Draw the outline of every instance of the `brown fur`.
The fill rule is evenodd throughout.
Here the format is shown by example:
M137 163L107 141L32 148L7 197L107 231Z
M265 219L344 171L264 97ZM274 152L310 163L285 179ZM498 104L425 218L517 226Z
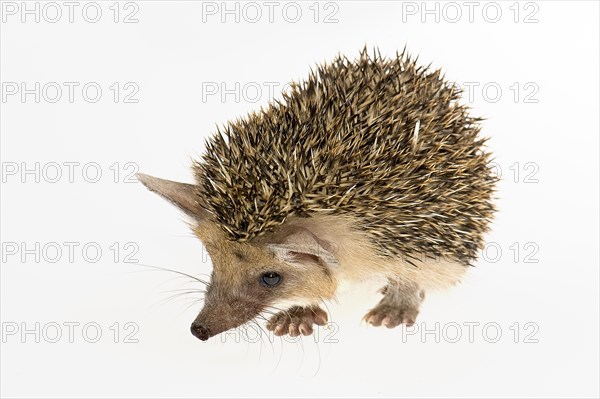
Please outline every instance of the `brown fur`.
M318 307L322 301L334 298L339 283L354 283L379 277L391 280L381 303L364 317L366 321L374 325L394 326L402 322L414 322L421 300L415 301L415 292L422 292L426 289L443 288L456 283L465 270L464 265L446 260L410 263L398 259L394 260L379 255L366 236L355 228L355 221L346 217L325 216L312 218L295 218L271 233L254 240L241 242L231 241L215 222L208 220L200 221L195 233L205 245L214 267L203 310L194 323L209 326L211 336L250 321L266 309L286 303L293 304L290 309L275 316L267 326L278 334L289 333L293 335L312 333L312 318L298 318L297 314L311 314L322 311ZM281 259L269 249L270 245L288 243L305 230L310 231L331 249L339 264L332 267L321 265L316 258L303 257L300 263L288 263ZM268 288L260 284L260 275L268 271L274 271L282 275L285 283L278 287Z
M285 263L263 245L256 243L231 241L215 223L205 219L195 230L196 235L204 243L213 263L213 271L210 284L207 288L204 308L195 321L196 325L208 326L209 337L248 322L270 306L285 301L296 303L318 303L335 295L336 284L328 269L315 262L308 262L304 259L302 264ZM282 277L285 284L272 288L261 285L260 278L263 273L272 271L278 272ZM285 241L285 237L282 237L279 242Z

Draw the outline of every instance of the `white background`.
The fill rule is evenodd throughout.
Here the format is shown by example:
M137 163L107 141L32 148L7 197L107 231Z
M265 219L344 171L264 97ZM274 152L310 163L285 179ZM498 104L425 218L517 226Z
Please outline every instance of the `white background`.
M301 19L293 24L294 10L278 2L270 23L267 6L259 2L263 18L254 23L255 10L238 3L238 15L222 15L222 3L138 1L133 5L120 4L117 24L111 2L99 2L103 14L97 23L86 22L81 13L85 2L79 2L70 24L67 7L59 3L63 18L54 24L55 10L47 7L37 23L33 14L21 22L21 2L15 16L3 1L1 36L1 159L2 163L1 230L3 248L1 274L1 394L5 397L171 396L184 397L254 396L259 397L338 396L426 397L471 396L598 396L599 352L598 163L599 11L598 2L476 3L471 19L465 3L427 3L433 14L424 14L422 2L339 2L332 5L300 3ZM418 330L370 328L361 323L362 316L379 298L365 286L329 305L332 329L294 343L265 337L258 343L229 336L202 343L189 333L189 325L201 307L196 293L167 301L168 296L198 287L171 273L153 271L134 262L171 268L195 275L210 273L211 264L178 211L126 178L134 169L176 180L191 181L190 159L199 155L214 127L269 103L268 86L303 79L316 64L333 58L339 52L354 58L365 44L389 56L406 46L422 63L442 67L448 79L475 87L468 99L474 114L487 117L483 129L502 175L498 193L499 212L488 237L488 250L459 288L429 295L421 310ZM40 100L7 93L23 82L31 89L40 81ZM104 90L98 103L87 102L80 88L94 81ZM240 97L206 93L208 87L236 88ZM138 86L137 103L125 103L122 96L132 91L129 81ZM101 327L102 337L93 344L94 330L81 331L86 322ZM78 82L72 104L64 82ZM62 98L51 104L55 94L50 81L63 87ZM118 81L121 96L116 104L110 86ZM136 10L137 23L123 23L123 17ZM77 162L71 183L65 162ZM66 323L78 323L70 343ZM96 164L103 174L96 184L86 181L94 178ZM71 260L65 242L78 243ZM95 246L102 249L99 261L91 263ZM22 243L32 254L13 253ZM39 322L39 333L22 334L22 328L35 329ZM56 164L61 165L62 177L55 184ZM24 168L35 170L37 162L40 175L22 173ZM126 343L126 332L134 332L135 343ZM63 255L54 262L56 246L62 246ZM61 326L62 336L56 341L56 325ZM474 332L470 340L468 323L474 323ZM123 257L137 247L131 260ZM115 260L115 241L120 249Z

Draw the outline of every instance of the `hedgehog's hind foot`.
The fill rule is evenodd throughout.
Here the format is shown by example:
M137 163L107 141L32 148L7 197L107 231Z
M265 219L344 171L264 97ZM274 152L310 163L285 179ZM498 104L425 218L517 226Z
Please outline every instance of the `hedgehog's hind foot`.
M303 306L295 306L286 311L283 311L275 315L267 322L266 326L269 331L273 331L275 336L282 336L288 334L293 337L301 335L307 336L313 334L313 324L322 326L326 324L328 320L327 313L317 306L301 307Z
M424 298L424 291L420 289L415 283L403 281L390 281L387 286L382 289L384 296L377 306L372 309L364 316L364 320L368 323L374 326L379 326L383 325L389 328L397 327L399 324L414 325L419 311L419 307Z
M385 326L388 328L393 328L401 324L405 324L408 326L412 326L415 322L419 312L418 308L403 308L380 304L372 309L364 316L364 320L368 323L374 326Z

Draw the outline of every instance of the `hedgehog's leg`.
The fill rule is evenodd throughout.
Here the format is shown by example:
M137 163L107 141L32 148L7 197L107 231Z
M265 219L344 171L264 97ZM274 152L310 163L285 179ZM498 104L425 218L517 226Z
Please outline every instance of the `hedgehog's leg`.
M286 311L283 311L271 317L266 326L268 330L273 331L276 336L280 336L288 334L293 337L295 337L301 334L307 336L313 333L313 323L322 326L326 324L328 319L327 313L315 305L306 307L299 306L295 306Z
M389 328L393 328L403 323L410 326L414 324L419 311L419 307L423 300L425 295L424 291L418 287L416 283L408 281L392 280L382 289L384 296L377 306L372 309L364 316L364 320L374 326L378 326L383 325Z

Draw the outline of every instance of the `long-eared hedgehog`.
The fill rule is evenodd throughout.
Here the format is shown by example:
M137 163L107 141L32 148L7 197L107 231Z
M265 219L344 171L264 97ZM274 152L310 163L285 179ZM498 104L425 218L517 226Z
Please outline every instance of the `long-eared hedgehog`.
M204 307L190 327L193 334L202 341L267 313L272 315L266 326L277 335L310 335L314 324L325 325L328 317L321 307L323 301L334 297L339 283L383 277L382 300L364 316L369 324L393 326L414 323L426 290L454 285L476 258L495 209L492 200L496 180L490 166L490 154L484 150L485 139L479 136L481 118L471 117L467 106L459 104L460 89L443 78L440 71L420 66L404 51L393 58L384 58L376 51L370 56L365 48L354 62L342 56L313 70L306 81L292 84L281 101L275 100L267 107L228 124L207 141L204 155L194 166L196 184L179 183L139 174L138 180L188 213L195 222L194 232L204 244L212 260L213 272L206 290Z

